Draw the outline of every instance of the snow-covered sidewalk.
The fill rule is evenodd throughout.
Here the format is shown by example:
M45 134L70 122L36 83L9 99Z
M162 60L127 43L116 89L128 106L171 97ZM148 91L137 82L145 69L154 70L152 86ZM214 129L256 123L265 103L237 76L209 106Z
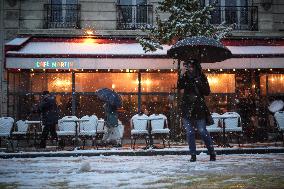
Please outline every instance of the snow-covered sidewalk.
M46 151L29 151L31 152L21 151L13 153L0 152L0 159L15 158L25 158L48 157L68 157L72 156L76 157L81 156L102 156L100 155L108 156L112 155L123 156L145 156L168 155L187 155L189 152L188 146L173 146L170 148L154 149L150 149L144 150L143 148L139 148L134 150L130 148L109 148L93 149L83 150L73 149L68 151L66 150L57 150L56 148L46 149ZM217 154L257 154L278 153L284 153L284 147L274 147L270 146L254 147L239 147L233 146L235 147L229 148L216 147L215 150ZM207 153L207 148L198 147L197 150L198 153Z
M198 157L198 161L193 163L189 161L189 156L185 155L176 156L172 155L162 156L105 156L83 157L52 157L6 159L0 161L0 188L81 188L283 188L284 184L284 154L222 155L217 156L217 162L212 162L208 161L209 157L202 152Z

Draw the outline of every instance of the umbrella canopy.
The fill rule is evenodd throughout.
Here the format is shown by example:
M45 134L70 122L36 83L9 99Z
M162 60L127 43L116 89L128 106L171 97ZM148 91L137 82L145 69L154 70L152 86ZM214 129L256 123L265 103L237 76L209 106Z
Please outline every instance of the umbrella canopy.
M101 88L103 89L98 89L95 94L103 101L108 103L119 108L122 106L122 100L120 95L114 91L110 89L106 88Z
M168 55L173 58L185 61L192 59L196 59L200 62L207 63L219 62L228 59L232 57L232 54L229 49L224 46L218 41L212 38L201 36L197 36L195 37L189 37L179 41L170 48L167 52Z

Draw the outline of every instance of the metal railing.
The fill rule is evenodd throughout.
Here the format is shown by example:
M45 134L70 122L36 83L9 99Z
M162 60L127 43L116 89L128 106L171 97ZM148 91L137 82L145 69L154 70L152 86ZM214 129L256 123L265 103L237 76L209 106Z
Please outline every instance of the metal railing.
M46 4L44 5L45 15L45 28L80 28L80 20L81 6L78 4Z
M224 22L226 26L227 25L231 25L234 24L234 30L249 30L253 31L258 30L258 7L256 6L219 6L212 12L211 17L212 15L211 23L214 24L219 24Z
M141 29L142 27L146 27L146 28L152 25L153 23L153 5L117 5L117 29L121 30L125 30L129 29L132 30L137 29Z

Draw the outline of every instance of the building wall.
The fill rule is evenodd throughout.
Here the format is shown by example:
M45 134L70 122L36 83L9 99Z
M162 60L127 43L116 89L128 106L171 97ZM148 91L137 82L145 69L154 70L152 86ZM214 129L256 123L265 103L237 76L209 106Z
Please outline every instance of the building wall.
M4 43L3 44L4 39L3 37L4 35L3 17L3 3L1 0L0 5L0 115L2 115L2 97L3 99L2 90L2 79L3 65L2 67L3 63L3 61L4 47L3 49Z
M5 43L20 34L39 35L45 35L49 36L53 35L68 36L80 36L84 34L84 29L89 28L96 30L97 34L104 35L123 35L132 36L139 35L144 33L140 31L125 30L116 30L116 17L117 19L116 6L117 0L78 0L79 4L81 4L81 19L80 24L82 29L44 29L44 4L48 4L50 0L0 0L0 50L1 48L0 57L0 64L1 92L0 97L1 103L0 114L6 115L7 87L7 81L5 77L3 49ZM232 35L244 37L247 36L252 37L256 36L261 37L284 37L284 4L283 0L272 0L273 4L270 9L264 10L261 3L264 0L253 0L249 3L260 8L258 10L259 31L235 31ZM157 2L162 0L149 0L149 3L154 5L154 10L157 6ZM160 16L163 18L167 17L167 13Z

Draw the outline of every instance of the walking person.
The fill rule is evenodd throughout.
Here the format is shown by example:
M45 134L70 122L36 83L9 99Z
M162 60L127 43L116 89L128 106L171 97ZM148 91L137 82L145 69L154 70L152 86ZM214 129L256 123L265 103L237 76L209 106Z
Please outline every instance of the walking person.
M104 104L105 114L105 118L106 132L104 135L102 140L106 143L111 144L115 146L121 146L121 144L120 139L121 141L118 125L119 125L118 120L118 118L117 107L108 103L106 103Z
M41 101L39 105L39 112L41 115L41 119L42 123L44 126L41 138L40 147L41 148L45 148L46 146L46 141L48 137L49 132L50 132L53 140L57 140L56 125L58 122L58 109L55 97L48 92L50 91L43 91Z
M183 124L186 130L186 134L189 147L189 150L191 157L190 161L195 163L197 154L196 150L195 135L195 127L200 134L203 141L204 141L209 153L210 157L210 161L216 161L216 156L213 145L213 142L206 128L206 125L211 125L213 121L207 106L205 102L204 95L210 95L210 89L207 78L203 72L201 66L199 62L195 60L191 60L184 63L184 68L178 81L178 88L184 90L183 98L182 103L182 116Z

